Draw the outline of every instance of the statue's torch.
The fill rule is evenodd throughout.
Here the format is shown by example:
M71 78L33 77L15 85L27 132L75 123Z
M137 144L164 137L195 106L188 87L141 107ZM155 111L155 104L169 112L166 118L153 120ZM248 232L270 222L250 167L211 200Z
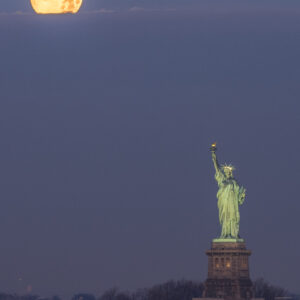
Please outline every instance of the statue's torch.
M218 144L216 142L212 144L210 150L211 152L215 152L217 149L216 145Z

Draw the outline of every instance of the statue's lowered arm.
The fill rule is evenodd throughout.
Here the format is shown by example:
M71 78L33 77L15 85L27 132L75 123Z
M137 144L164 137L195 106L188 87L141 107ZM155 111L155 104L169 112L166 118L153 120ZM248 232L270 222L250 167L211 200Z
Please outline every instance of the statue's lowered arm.
M239 192L238 196L239 194L238 200L238 202L241 206L244 202L246 194L246 190L245 188L241 186L240 188L239 186Z

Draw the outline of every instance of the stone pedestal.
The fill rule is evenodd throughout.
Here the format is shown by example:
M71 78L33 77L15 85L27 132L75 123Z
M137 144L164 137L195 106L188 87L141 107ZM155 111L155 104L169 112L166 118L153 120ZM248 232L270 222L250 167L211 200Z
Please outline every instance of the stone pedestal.
M203 298L222 298L226 300L241 300L253 298L253 291L252 282L249 275L249 264L248 259L251 254L251 251L247 250L243 240L223 240L218 239L213 240L211 249L205 252L208 256L208 276L205 282L205 288L203 294Z

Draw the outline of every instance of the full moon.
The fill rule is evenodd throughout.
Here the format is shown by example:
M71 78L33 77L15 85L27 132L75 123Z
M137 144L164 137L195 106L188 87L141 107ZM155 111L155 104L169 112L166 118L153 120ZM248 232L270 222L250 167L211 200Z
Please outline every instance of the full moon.
M80 8L82 4L82 0L31 0L31 4L36 13L41 14L54 14L73 13L77 13Z

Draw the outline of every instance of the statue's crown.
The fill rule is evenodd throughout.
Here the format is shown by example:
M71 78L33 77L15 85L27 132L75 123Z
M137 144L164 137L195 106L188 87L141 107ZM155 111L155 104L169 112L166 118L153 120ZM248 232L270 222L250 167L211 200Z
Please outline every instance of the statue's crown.
M223 164L222 167L223 170L228 169L226 170L234 171L235 169L235 167L233 165L229 164Z

